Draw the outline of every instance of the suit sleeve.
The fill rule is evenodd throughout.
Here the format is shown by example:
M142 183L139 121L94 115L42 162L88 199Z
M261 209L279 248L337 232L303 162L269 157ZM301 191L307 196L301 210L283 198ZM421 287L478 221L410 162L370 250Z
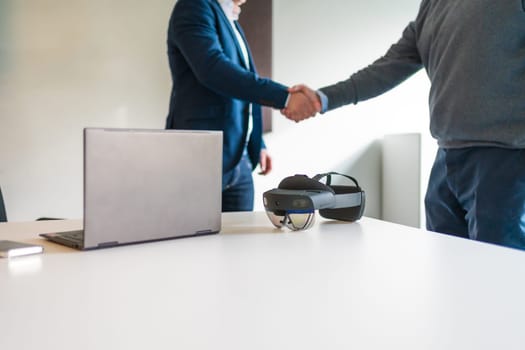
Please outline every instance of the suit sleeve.
M203 85L221 95L275 108L284 108L288 93L286 87L269 79L260 78L255 74L233 62L225 55L219 41L216 26L216 17L210 3L204 0L179 1L172 15L168 36L168 40L173 42L181 51L197 78Z
M355 73L347 80L320 89L328 98L328 111L351 103L355 104L382 94L397 86L422 68L422 62L416 44L416 37L415 33L414 22L411 22L405 29L401 38L396 44L392 45L385 55L367 67Z

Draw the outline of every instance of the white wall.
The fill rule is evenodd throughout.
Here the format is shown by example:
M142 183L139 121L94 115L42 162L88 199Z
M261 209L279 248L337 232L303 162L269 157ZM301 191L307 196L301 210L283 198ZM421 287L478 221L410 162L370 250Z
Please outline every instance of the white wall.
M164 123L170 88L170 79L165 52L166 26L173 4L171 0L142 1L138 0L0 0L0 22L2 31L0 45L0 183L4 195L9 220L31 220L39 216L82 217L82 128L88 126L139 127L162 128Z
M411 133L407 134L396 134L384 135L382 146L382 173L381 218L384 220L414 227L420 227L421 223L421 202L422 198L420 190L421 174L421 134L417 133Z
M0 0L0 180L10 220L30 220L42 215L74 218L81 216L82 175L81 131L84 126L106 126L163 128L170 86L165 45L166 24L174 2L170 0L141 1L137 0ZM425 170L433 155L433 141L428 141L427 80L423 71L391 92L377 99L355 106L346 107L296 125L275 113L273 132L265 137L274 159L274 173L266 177L256 176L256 208L261 210L260 196L263 191L276 186L283 177L297 173L313 174L331 170L347 172L357 177L369 195L367 215L380 216L380 190L368 184L380 183L378 170L368 174L365 169L378 169L381 155L378 142L384 134L414 132L422 132L424 148L422 159ZM399 0L394 3L384 0L274 0L274 79L286 84L305 83L316 88L343 79L380 56L400 35L403 28L416 14L419 0Z

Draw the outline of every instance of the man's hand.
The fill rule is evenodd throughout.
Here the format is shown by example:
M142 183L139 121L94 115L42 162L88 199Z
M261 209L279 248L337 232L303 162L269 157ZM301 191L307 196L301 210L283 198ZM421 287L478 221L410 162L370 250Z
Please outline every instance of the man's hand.
M321 102L319 97L316 92L307 86L300 84L287 89L291 94L288 104L281 112L284 115L289 119L297 122L314 116L321 111Z
M266 149L261 149L260 156L260 170L259 174L262 175L266 175L271 172L272 168L272 159L270 155L268 153Z

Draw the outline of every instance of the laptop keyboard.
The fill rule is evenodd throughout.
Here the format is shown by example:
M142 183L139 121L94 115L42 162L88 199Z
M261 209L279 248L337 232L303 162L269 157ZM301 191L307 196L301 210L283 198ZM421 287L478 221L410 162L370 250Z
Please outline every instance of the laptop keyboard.
M83 238L83 231L70 231L72 232L68 232L60 233L60 237L74 242L82 242Z

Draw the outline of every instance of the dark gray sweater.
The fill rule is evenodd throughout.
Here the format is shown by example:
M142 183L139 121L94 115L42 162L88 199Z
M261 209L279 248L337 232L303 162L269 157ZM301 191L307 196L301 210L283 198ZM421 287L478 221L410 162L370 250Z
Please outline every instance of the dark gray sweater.
M319 89L328 96L328 110L351 103L355 104L388 91L424 67L431 81L429 100L431 133L438 141L439 147L452 148L475 146L493 146L513 148L525 148L525 0L422 0L417 18L406 27L400 40L390 48L386 54L371 65L352 75L348 80Z

